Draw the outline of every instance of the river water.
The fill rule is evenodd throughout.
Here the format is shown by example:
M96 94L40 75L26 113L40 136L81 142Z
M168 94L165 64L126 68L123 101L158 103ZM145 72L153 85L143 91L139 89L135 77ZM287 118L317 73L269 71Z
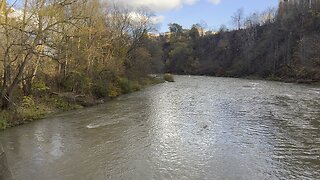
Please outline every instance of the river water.
M320 177L320 87L312 86L252 80L190 76L175 76L176 82L160 84L132 94L124 96L100 106L68 112L53 116L46 119L0 132L0 141L3 145L7 155L9 166L16 180L25 179L29 180L66 179L70 180L91 179L229 179L316 179Z

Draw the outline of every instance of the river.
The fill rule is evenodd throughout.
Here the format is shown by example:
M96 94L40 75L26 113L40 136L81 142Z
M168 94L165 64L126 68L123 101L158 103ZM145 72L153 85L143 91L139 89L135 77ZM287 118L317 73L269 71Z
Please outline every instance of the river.
M18 127L8 129L0 132L0 140L5 150L9 166L16 180L30 180L59 179L63 180L98 179L206 179L242 179L246 180L255 179L316 179L320 177L320 86L315 86L253 80L190 76L175 76L176 83L164 83L153 86L139 92L119 97L115 100L99 106L62 113L48 118Z

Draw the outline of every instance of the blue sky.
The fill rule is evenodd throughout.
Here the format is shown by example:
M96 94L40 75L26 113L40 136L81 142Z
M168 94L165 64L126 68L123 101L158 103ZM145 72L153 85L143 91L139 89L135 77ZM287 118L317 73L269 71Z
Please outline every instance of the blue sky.
M221 24L226 24L224 25L230 26L231 17L237 9L242 8L244 9L245 14L253 13L257 11L260 12L267 9L269 7L277 7L278 0L221 0L221 2L217 4L213 4L207 0L201 0L191 5L186 4L179 8L157 13L159 15L163 16L163 20L161 24L160 32L167 31L168 27L167 24L171 22L175 22L181 25L185 28L189 28L192 24L199 23L202 21L206 22L209 28L215 29L219 28Z
M278 0L102 0L100 1L108 2L124 4L136 8L142 7L146 7L154 12L157 17L157 21L160 22L159 31L162 32L168 31L168 24L173 22L177 23L181 25L185 28L190 28L194 24L204 22L208 25L208 29L218 29L222 23L229 27L231 26L231 17L237 9L242 8L244 9L245 14L248 14L256 12L260 12L270 7L277 7ZM15 0L7 0L12 3ZM22 0L18 0L18 2L22 2Z

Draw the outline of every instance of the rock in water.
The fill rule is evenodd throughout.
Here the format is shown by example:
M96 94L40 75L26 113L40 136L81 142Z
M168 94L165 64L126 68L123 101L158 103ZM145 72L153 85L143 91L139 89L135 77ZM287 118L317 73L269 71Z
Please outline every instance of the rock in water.
M8 167L7 162L6 156L4 151L1 145L0 146L0 180L12 180L13 178L11 173Z

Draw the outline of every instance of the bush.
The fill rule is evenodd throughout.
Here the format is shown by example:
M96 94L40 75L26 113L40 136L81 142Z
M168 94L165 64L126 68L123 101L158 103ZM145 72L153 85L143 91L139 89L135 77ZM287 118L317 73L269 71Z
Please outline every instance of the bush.
M141 77L140 82L142 86L147 86L153 83L152 78L144 77L146 78L142 78Z
M136 81L131 81L126 78L118 78L118 83L122 93L123 94L131 93L132 92L141 90L141 85Z
M93 85L93 87L92 92L95 97L100 98L104 98L108 96L107 84L106 86L106 84L102 82L98 82L97 84Z
M165 82L164 78L160 76L153 76L155 77L150 76L149 77L145 77L140 79L139 83L143 86L147 86L156 84L163 83Z
M108 96L112 98L117 97L120 95L121 95L121 89L120 88L115 86L112 84L110 84L107 88Z
M70 110L77 109L81 108L81 106L74 103L71 103L67 101L68 100L61 98L57 98L59 99L55 99L55 107L58 109L65 111Z
M32 85L32 89L36 92L45 92L49 90L50 89L46 84L45 82L41 80L39 80L35 81Z
M22 102L22 107L20 108L19 109L20 112L19 112L24 120L35 120L43 118L47 113L46 109L42 106L40 105L36 105L35 100L34 102L33 96L24 96Z
M131 83L131 87L132 91L140 91L142 88L140 84L138 83L140 82L134 81Z
M131 82L126 78L118 78L117 83L118 83L122 93L125 94L132 92Z
M163 75L164 80L170 82L174 82L174 80L173 75L172 75L168 73L166 73L165 75L164 73L164 77Z
M125 94L141 90L142 87L141 86L138 81L131 81L126 78L122 77L117 77L111 82L107 83L103 81L97 82L97 83L93 85L92 92L94 96L99 98L110 97L116 97L122 94Z
M35 105L35 103L33 99L33 96L23 96L22 103L23 108L28 108L36 106Z
M92 86L91 79L89 78L85 75L79 72L75 71L72 71L67 77L63 79L62 80L61 84L65 89L66 90L70 92L82 93L86 93L90 92L91 86Z
M22 109L21 114L24 120L37 120L43 118L44 118L44 117L47 113L45 109L45 108L38 106L37 107L25 108Z
M0 114L0 129L4 129L8 127L8 119L10 118L10 114L9 113L5 111L1 111Z

